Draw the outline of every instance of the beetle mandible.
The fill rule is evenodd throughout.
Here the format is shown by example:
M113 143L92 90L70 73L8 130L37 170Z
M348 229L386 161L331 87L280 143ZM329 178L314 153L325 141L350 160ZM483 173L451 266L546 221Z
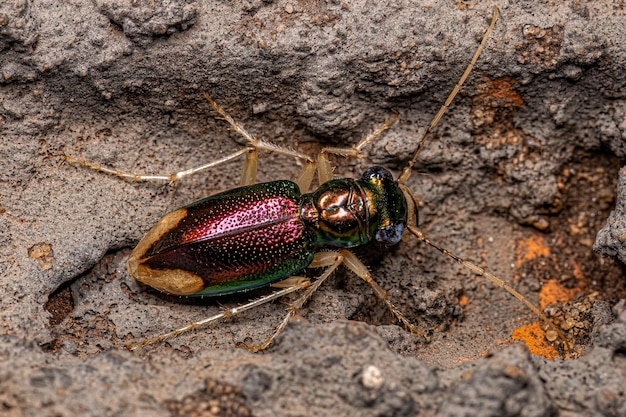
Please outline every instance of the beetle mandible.
M417 198L405 184L425 143L467 78L485 46L498 18L498 9L494 6L493 18L470 63L420 140L412 156L397 180L383 167L368 168L360 179L334 178L328 154L359 159L362 151L394 123L397 117L385 122L353 146L345 148L323 148L316 158L258 139L250 134L206 93L205 97L216 112L247 140L248 146L227 156L198 167L168 175L143 175L124 172L65 156L67 161L134 181L163 180L175 183L185 177L246 155L240 187L199 200L166 215L146 234L129 256L126 267L131 275L139 281L165 293L184 296L217 296L243 292L271 285L282 289L238 307L228 309L208 318L130 346L131 349L162 341L224 317L232 316L298 290L305 290L289 307L287 314L272 336L259 345L248 347L254 351L267 348L286 326L289 320L336 268L343 264L371 286L376 295L408 330L417 334L422 334L389 299L385 290L377 284L366 267L349 249L374 241L389 246L397 244L405 233L409 233L512 294L555 330L569 351L569 345L562 332L539 310L509 285L475 264L465 260L432 242L418 229ZM259 149L294 157L306 162L303 171L295 181L282 180L255 184ZM315 281L293 275L306 268L326 268ZM316 172L321 187L307 194Z

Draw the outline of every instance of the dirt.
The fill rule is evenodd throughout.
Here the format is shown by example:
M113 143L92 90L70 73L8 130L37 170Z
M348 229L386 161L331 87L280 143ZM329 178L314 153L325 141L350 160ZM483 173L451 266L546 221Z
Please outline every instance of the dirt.
M132 182L63 161L65 155L125 171L160 174L200 165L239 149L245 141L216 116L202 95L206 91L252 134L312 155L325 146L348 146L397 113L399 121L367 149L363 160L333 159L338 176L359 176L370 165L385 166L397 176L465 67L490 21L493 6L486 2L465 3L261 2L208 3L193 1L156 2L149 7L131 2L16 2L0 5L0 133L0 315L0 410L8 415L256 415L260 416L359 415L589 416L626 414L626 327L624 269L624 225L625 177L622 171L625 103L624 11L616 4L500 4L501 15L490 40L468 80L421 153L408 186L421 197L420 227L434 242L492 272L539 306L564 332L572 351L525 307L506 292L408 236L389 250L373 246L356 251L394 303L425 335L411 334L400 326L367 285L345 269L331 276L267 352L253 353L237 348L265 340L285 315L284 305L275 302L142 351L128 352L127 345L179 327L270 291L211 299L185 299L163 295L134 281L125 270L125 258L144 233L167 211L238 184L242 164L236 161L179 183L174 193L167 183ZM264 153L259 168L259 181L294 178L302 168L301 161Z

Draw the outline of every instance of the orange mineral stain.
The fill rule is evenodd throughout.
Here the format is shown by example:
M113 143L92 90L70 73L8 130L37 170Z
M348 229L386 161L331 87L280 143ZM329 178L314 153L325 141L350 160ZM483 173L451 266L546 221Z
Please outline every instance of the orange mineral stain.
M538 356L541 356L549 360L558 359L559 357L558 351L546 340L544 332L539 322L534 323L517 328L513 331L512 339L524 342L528 347L531 353Z
M545 244L542 235L534 234L528 238L518 241L516 249L516 256L515 267L520 268L524 262L532 260L538 257L549 257L551 253L549 247Z
M463 295L462 294L459 298L459 305L462 306L466 306L469 300L467 296Z
M550 280L542 285L539 295L539 304L542 309L550 305L558 303L563 303L571 300L573 297L582 292L582 289L578 288L567 288L561 285L555 280Z

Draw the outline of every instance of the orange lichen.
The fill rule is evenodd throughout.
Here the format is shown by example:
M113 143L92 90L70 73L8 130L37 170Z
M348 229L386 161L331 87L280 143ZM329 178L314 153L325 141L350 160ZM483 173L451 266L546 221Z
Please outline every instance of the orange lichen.
M512 339L524 342L528 347L531 353L538 356L541 356L549 360L557 359L559 356L558 351L546 340L544 331L541 327L540 321L517 328L513 331Z
M34 245L28 249L28 256L34 260L38 263L39 269L44 270L48 270L52 268L55 260L54 253L52 247L49 243L41 242Z
M582 292L582 288L567 288L561 285L555 280L550 280L542 285L539 295L539 304L542 309L550 305L570 301L573 297Z
M575 259L571 258L570 259L569 261L571 265L571 270L574 276L579 282L579 283L584 281L585 277L585 275L582 269Z

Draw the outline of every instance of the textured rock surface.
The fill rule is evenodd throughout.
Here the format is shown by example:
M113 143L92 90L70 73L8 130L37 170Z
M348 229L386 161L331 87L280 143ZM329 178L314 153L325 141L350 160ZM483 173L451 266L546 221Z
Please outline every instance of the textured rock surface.
M395 112L400 121L367 150L367 160L337 162L339 175L357 175L374 163L398 172L470 59L491 17L491 3L461 4L422 3L249 1L239 2L157 1L146 7L131 1L57 2L8 1L0 4L0 321L0 409L10 415L188 415L190 409L221 415L625 415L626 325L622 266L591 252L595 234L609 217L625 146L626 72L624 11L609 4L501 3L501 18L472 75L423 152L409 186L422 196L421 223L435 242L485 265L535 301L559 301L548 312L567 326L579 360L546 362L511 344L511 333L536 319L503 292L409 239L381 256L376 251L360 253L391 298L427 334L428 342L399 328L363 282L340 271L321 288L301 314L307 321L290 325L273 349L255 355L233 347L268 336L285 313L277 303L138 354L126 352L123 345L209 315L220 307L216 300L179 300L159 295L135 283L124 270L124 255L166 211L237 183L241 164L231 164L181 183L173 199L167 184L132 183L61 162L64 154L124 170L161 174L201 164L238 149L243 141L215 116L201 95L207 91L255 135L313 154L323 145L350 145ZM623 194L619 193L617 207L595 244L598 251L622 259ZM301 165L288 157L263 155L258 179L295 178ZM228 305L247 301L248 295L219 301Z
M5 411L27 415L163 415L172 410L174 416L191 409L201 415L307 416L312 415L412 416L417 415L457 416L468 415L494 416L603 415L624 415L626 408L623 383L626 370L626 305L622 302L615 309L618 319L601 331L596 343L583 358L573 361L548 361L532 356L521 346L512 346L487 357L451 370L441 371L414 358L393 353L373 327L357 322L336 322L322 325L294 324L271 352L264 354L252 354L242 350L223 349L218 356L209 350L197 350L191 357L173 349L144 358L121 350L109 350L83 360L64 352L51 357L35 345L10 337L0 338L0 361L3 371L0 377L0 397Z

